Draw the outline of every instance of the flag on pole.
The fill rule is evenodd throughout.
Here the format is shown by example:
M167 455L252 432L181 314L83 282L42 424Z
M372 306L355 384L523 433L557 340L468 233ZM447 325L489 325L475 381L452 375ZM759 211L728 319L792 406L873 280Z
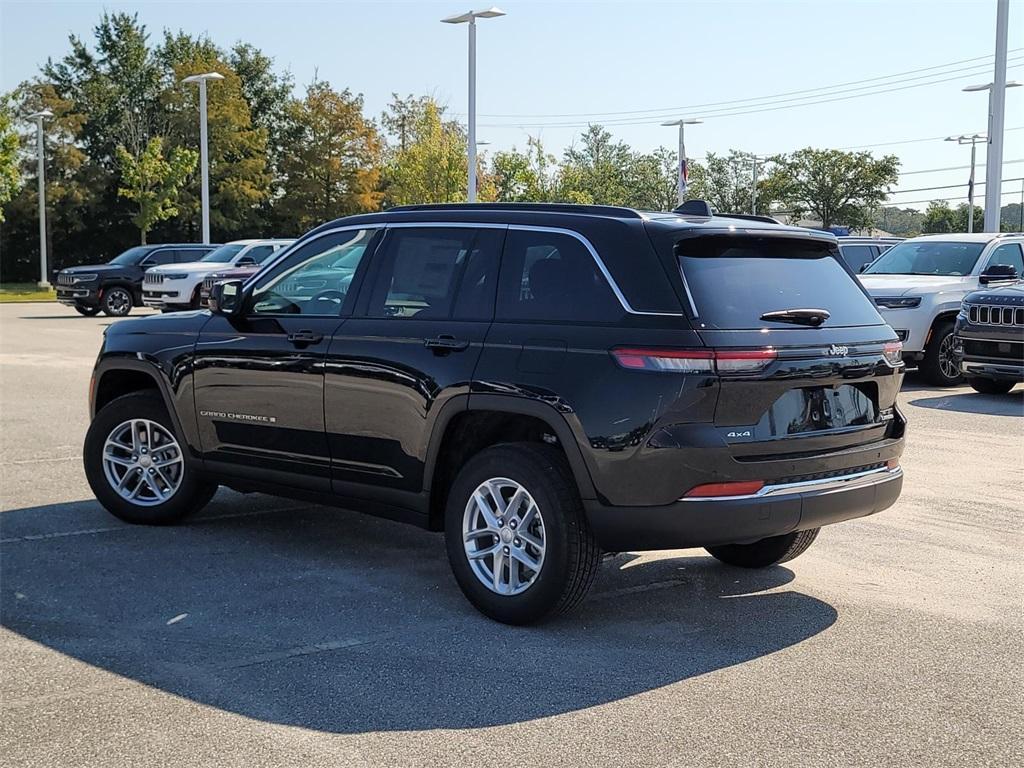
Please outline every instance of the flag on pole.
M681 156L679 164L679 176L678 187L680 201L684 198L686 194L688 182L688 171L687 162L685 156Z

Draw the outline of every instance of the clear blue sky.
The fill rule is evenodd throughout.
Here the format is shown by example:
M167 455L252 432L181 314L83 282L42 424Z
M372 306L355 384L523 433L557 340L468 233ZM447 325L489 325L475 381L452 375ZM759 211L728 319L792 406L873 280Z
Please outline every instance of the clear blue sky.
M662 114L607 115L753 98L864 80L993 54L996 0L852 2L667 2L663 3L527 2L499 2L509 16L479 22L479 138L498 148L524 144L528 134L540 135L551 150L560 154L581 128L549 124L602 122L637 150L676 144L675 129L659 127ZM45 59L67 53L69 32L88 39L103 9L135 11L157 41L164 27L205 34L225 48L240 39L257 45L293 74L299 86L317 77L364 94L369 114L378 114L394 92L434 95L456 113L465 112L466 27L439 24L441 17L487 4L458 0L442 2L145 2L61 2L0 0L0 89L6 90L36 73ZM905 89L829 103L743 115L711 117L687 132L689 156L735 148L765 154L808 146L850 147L985 130L986 95L959 92L963 85L992 80L991 65L985 60L905 75L906 82L876 80L873 87ZM912 172L967 164L969 149L935 140L870 148L899 155L903 162L902 190L966 182L967 171ZM1010 79L1024 79L1024 39L1024 1L1013 0L1010 13ZM1006 133L1005 158L1004 178L1024 177L1024 129ZM1007 128L1024 127L1024 87L1007 91ZM896 202L966 194L960 188L896 195ZM694 107L686 114L705 115L712 107ZM949 77L950 82L903 88ZM1002 202L1019 201L1019 195L1006 195Z

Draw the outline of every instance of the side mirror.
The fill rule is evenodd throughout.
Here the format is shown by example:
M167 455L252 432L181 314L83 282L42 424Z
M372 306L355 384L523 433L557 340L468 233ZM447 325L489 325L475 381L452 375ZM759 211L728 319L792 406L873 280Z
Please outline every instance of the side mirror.
M1018 274L1016 268L1011 265L992 265L983 271L978 279L981 284L988 284L994 282L1000 282L1018 280Z
M243 256L235 262L235 266L243 267L244 266L255 266L257 263L253 257L249 256Z
M230 317L241 314L243 302L242 280L227 280L215 284L211 290L209 300L209 307L214 314Z

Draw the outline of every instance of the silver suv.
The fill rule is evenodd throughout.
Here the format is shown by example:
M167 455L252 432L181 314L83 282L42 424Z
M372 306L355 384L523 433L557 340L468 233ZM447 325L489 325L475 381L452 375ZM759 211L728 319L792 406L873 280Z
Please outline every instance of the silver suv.
M957 234L953 233L912 238L890 248L859 275L861 282L871 295L885 320L896 332L903 344L904 359L918 366L928 382L940 386L951 386L961 382L962 374L953 353L954 324L964 296L982 286L1007 284L1024 274L1024 233L1003 233Z

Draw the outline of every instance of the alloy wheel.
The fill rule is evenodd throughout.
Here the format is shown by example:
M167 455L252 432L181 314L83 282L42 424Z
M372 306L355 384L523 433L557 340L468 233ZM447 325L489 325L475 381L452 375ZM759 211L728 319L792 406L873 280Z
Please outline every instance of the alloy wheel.
M130 295L123 289L116 288L111 290L107 295L106 306L112 314L120 316L126 314L130 311L132 304Z
M162 424L146 419L132 419L117 425L109 434L103 447L103 468L107 481L117 494L134 505L143 506L153 506L164 503L176 493L181 485L184 474L184 462L181 449L175 437Z
M941 373L947 378L951 380L960 378L961 374L955 357L953 353L953 346L954 336L951 332L941 340L938 352L938 362Z
M526 488L517 482L507 478L492 478L481 483L472 494L465 508L463 519L463 545L472 571L479 581L493 592L505 596L517 595L525 591L535 582L543 567L546 544L546 533L542 515L536 502Z

